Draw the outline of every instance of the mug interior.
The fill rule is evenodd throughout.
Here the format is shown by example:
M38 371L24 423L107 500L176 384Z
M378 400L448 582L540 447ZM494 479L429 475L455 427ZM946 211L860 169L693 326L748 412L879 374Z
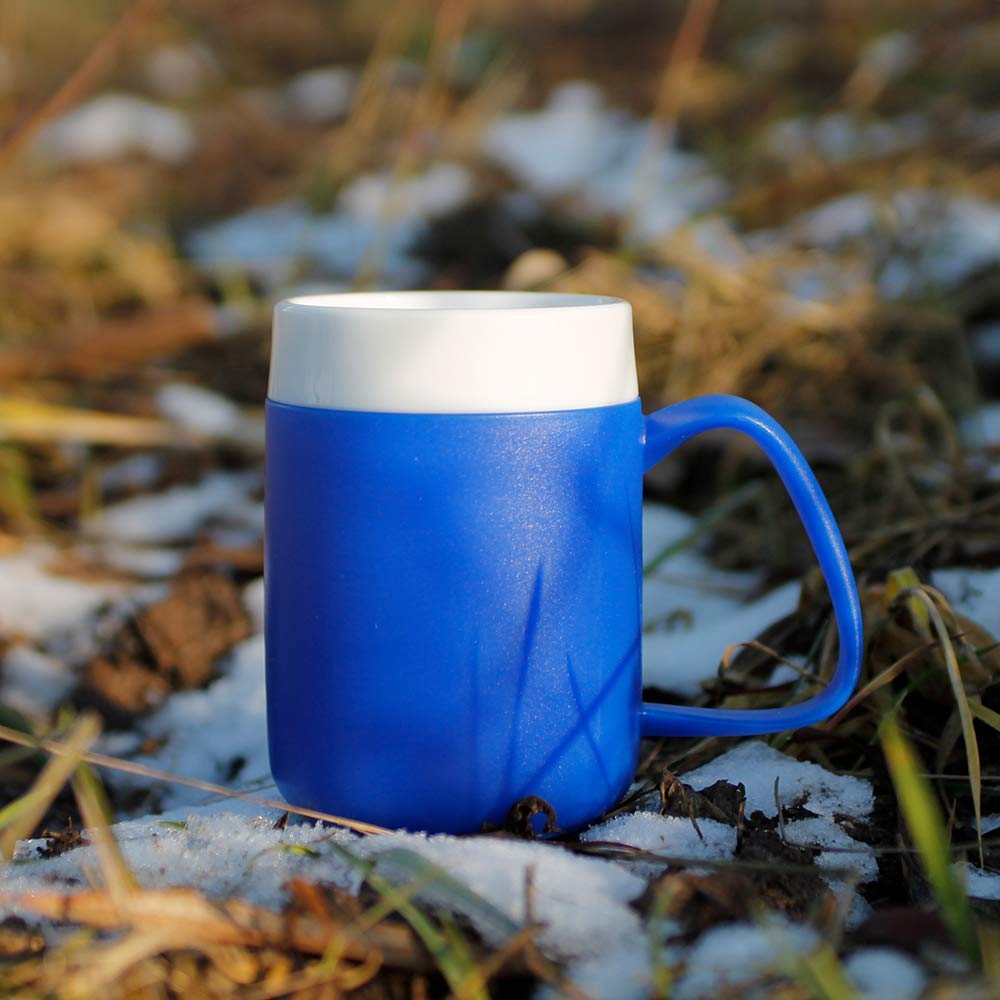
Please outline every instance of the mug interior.
M563 309L625 304L623 300L607 295L514 291L379 291L306 295L293 297L287 300L294 305L325 309L392 310L427 310L444 311L467 310L508 310Z

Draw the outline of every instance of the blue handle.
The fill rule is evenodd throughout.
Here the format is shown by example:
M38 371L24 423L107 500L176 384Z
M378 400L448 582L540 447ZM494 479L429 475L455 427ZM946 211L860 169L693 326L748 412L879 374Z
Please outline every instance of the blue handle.
M795 729L813 724L840 710L858 683L863 651L862 614L850 562L830 507L806 460L786 432L758 406L738 397L718 395L698 398L666 408L644 418L644 468L648 470L678 446L704 431L721 428L740 430L758 444L774 466L786 488L803 523L829 589L838 628L839 658L835 675L821 693L801 703L779 708L750 710L709 709L641 703L640 728L643 736L738 736Z

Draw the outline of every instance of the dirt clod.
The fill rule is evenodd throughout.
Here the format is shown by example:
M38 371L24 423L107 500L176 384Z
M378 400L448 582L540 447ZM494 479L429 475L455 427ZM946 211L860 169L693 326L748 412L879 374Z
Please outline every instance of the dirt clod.
M110 726L126 725L133 718L151 711L173 690L203 687L214 677L217 660L237 642L250 635L251 625L235 584L228 576L200 568L181 573L168 596L134 614L111 636L105 648L85 666L76 703L96 707Z

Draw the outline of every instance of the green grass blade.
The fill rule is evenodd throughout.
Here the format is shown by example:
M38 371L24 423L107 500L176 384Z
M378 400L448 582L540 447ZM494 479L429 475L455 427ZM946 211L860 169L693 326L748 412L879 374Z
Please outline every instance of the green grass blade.
M478 974L476 965L466 942L457 945L447 932L439 929L425 912L412 901L406 887L398 888L378 873L373 863L357 858L340 845L332 844L332 849L351 866L362 873L370 886L395 910L406 920L421 939L454 995L461 1000L488 1000L488 993Z
M1000 714L982 705L980 701L969 698L969 708L973 716L985 723L994 729L1000 732Z
M981 763L969 696L966 692L960 668L950 636L940 610L922 585L903 589L897 599L908 598L911 609L919 602L938 642L946 667L946 671L959 716L966 753L968 771L976 821L977 835L981 867L984 862L982 839L982 792Z
M799 984L807 995L818 1000L855 1000L859 994L848 976L834 948L827 944L821 944L811 952L804 954L786 953L786 960L789 973Z
M95 715L83 715L62 742L60 754L50 757L29 791L0 809L0 858L11 859L17 841L31 835L51 804L72 776L84 754L100 733L100 723Z
M951 864L950 846L939 804L922 772L916 755L900 728L895 714L889 714L881 725L882 746L902 814L944 918L957 944L969 960L978 966L979 960L978 938L972 911L963 887Z

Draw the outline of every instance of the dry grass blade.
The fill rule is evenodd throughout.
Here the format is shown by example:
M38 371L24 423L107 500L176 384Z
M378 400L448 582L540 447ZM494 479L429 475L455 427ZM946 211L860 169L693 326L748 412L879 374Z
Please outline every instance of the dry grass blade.
M59 406L21 399L0 399L0 437L21 442L40 443L67 441L94 444L134 447L182 446L200 443L204 438L180 429L175 425L163 420L138 417Z
M640 161L626 219L626 232L632 231L644 205L648 202L652 187L657 180L651 168L659 153L671 143L678 118L688 94L694 71L700 57L718 0L689 0L663 72L650 127L647 144Z
M939 806L928 783L922 775L915 753L900 729L896 715L890 713L881 726L882 746L903 817L915 844L945 921L958 945L972 963L978 963L980 954L976 930L969 901L952 867L947 831Z
M983 705L979 700L970 698L969 701L969 707L971 712L976 718L985 723L995 730L1000 731L1000 714Z
M786 950L784 958L792 976L801 986L807 995L818 1000L854 1000L859 994L847 974L833 947L827 943L823 943L811 952L801 954L794 950Z
M412 902L406 887L397 887L376 872L374 863L360 860L339 845L332 845L337 854L364 875L366 881L379 895L386 905L390 906L404 918L421 940L458 1000L487 1000L487 985L482 976L482 970L476 965L469 944L450 918L438 927L424 911Z
M910 651L877 675L854 694L838 713L821 724L820 728L826 731L832 731L836 729L839 723L859 705L877 691L896 678L912 663L919 661L923 656L937 645L936 640L929 640L927 643Z
M182 777L171 773L100 753L86 752L79 756L79 760L93 765L199 790L225 798L237 799L267 808L320 820L361 833L386 833L390 831L381 826L334 815L268 798L238 791L212 782ZM51 740L37 740L9 727L0 725L0 739L21 746L44 750L49 753L59 755L66 752L58 742Z
M216 313L204 299L193 296L118 318L107 318L45 338L43 349L36 343L18 347L6 347L0 354L0 382L12 384L45 377L98 378L117 372L129 372L155 358L171 355L212 339L219 333L220 324Z
M46 764L29 791L0 810L0 857L10 860L17 842L31 835L51 804L84 758L88 748L100 734L100 722L96 715L86 714L81 716L62 742L52 741L54 756ZM21 745L30 745L30 738L24 737L28 742Z
M60 87L18 128L0 141L0 164L17 153L45 123L67 110L82 99L97 83L110 67L126 40L161 4L162 0L135 0Z
M135 890L138 885L123 856L110 827L112 819L110 808L103 789L90 767L81 763L72 779L73 790L80 808L81 818L96 848L105 882L112 897L119 906L123 905L127 894Z
M104 889L74 894L35 892L8 895L7 903L47 919L109 930L132 928L152 933L173 928L184 937L173 938L173 947L199 949L228 945L289 951L323 956L335 941L342 956L351 960L366 961L374 950L381 954L384 963L393 968L422 972L433 972L435 965L414 930L402 923L382 923L364 929L326 917L299 914L286 916L236 899L215 905L193 889L143 889L131 894L120 909ZM525 963L514 954L503 965L502 972L525 973Z
M910 586L899 592L897 600L919 601L935 634L945 662L949 680L959 715L966 753L971 791L975 813L981 866L983 862L982 831L982 785L980 757L969 698L964 687L961 672L949 632L940 611L935 602L923 586Z

